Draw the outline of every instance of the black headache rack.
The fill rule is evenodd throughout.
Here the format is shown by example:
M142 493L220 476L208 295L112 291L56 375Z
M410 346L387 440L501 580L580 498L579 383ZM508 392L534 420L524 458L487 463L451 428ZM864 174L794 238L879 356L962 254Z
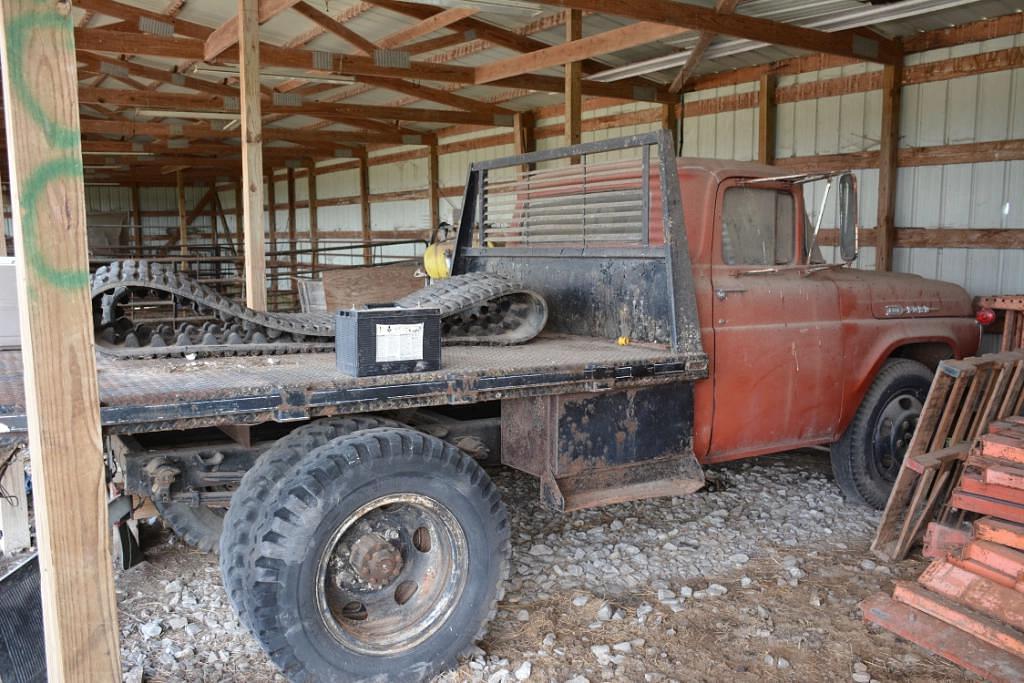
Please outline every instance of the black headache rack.
M473 163L469 171L453 262L453 273L499 272L525 284L547 298L550 309L547 331L609 339L620 338L666 344L683 359L690 380L707 377L707 356L703 350L673 142L669 130Z

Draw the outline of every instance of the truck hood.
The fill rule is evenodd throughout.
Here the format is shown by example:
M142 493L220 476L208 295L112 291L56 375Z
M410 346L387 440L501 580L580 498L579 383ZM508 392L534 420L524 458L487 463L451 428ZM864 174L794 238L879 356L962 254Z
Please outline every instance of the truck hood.
M927 317L970 317L974 315L971 297L962 287L952 283L924 278L919 275L849 269L829 271L832 278L839 287L854 295L859 301L870 304L873 317L880 319Z

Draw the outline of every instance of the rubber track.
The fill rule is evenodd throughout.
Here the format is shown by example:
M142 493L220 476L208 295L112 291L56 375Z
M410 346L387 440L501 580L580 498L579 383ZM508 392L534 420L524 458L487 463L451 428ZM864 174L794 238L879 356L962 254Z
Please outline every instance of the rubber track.
M405 427L400 422L375 416L346 416L324 418L298 428L280 439L258 459L243 477L233 496L224 520L224 528L219 544L222 581L230 601L243 624L250 626L249 601L245 586L246 578L251 571L255 540L255 529L260 525L262 517L281 483L287 479L285 475L298 465L308 453L336 438L362 430L380 427Z
M546 323L548 312L544 298L507 277L491 273L469 273L438 281L395 302L396 306L403 308L438 308L448 329L444 335L444 343L448 345L463 344L485 344L504 345L525 343L539 334ZM502 299L511 302L514 308L504 315L504 320L480 321L481 331L474 334L459 333L455 329L469 327L471 323L459 319L476 312L481 306L498 304Z
M143 260L124 260L98 268L91 278L91 285L98 351L119 358L179 357L194 353L198 356L270 355L275 354L333 351L335 343L333 315L326 313L272 313L255 311L170 268ZM446 344L488 344L503 345L524 343L541 332L547 317L547 307L543 298L503 276L486 273L471 273L439 281L396 302L401 308L438 308L448 332L442 341ZM140 328L145 326L145 320L129 331L137 336L138 347L124 344L128 331L110 341L108 333L114 328L118 302L133 288L161 292L192 302L199 309L209 310L221 323L222 330L208 343L202 343L150 345L149 338ZM245 327L247 341L224 343L227 327ZM495 303L487 319L476 320L475 312ZM264 338L252 341L255 334Z

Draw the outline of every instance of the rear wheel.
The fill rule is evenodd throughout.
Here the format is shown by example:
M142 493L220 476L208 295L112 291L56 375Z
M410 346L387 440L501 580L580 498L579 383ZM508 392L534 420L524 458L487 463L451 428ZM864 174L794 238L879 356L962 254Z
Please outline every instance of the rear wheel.
M306 455L334 439L361 430L387 426L395 427L402 426L396 421L371 415L324 418L298 428L279 440L259 458L247 472L232 497L231 504L222 520L223 531L220 535L219 541L222 581L230 601L243 624L249 625L248 593L243 589L243 575L252 568L255 527L265 511L265 504L274 495L289 472L298 467Z
M932 381L932 372L921 363L906 359L890 359L883 366L869 389L851 423L838 442L831 446L831 459L836 481L848 500L880 509L884 508L914 432Z
M270 513L256 531L255 563L244 588L252 593L254 636L291 680L356 681L422 681L455 665L459 656L472 646L494 614L508 574L510 549L508 516L496 488L478 464L450 444L413 430L384 428L365 431L340 438L312 452L266 504Z

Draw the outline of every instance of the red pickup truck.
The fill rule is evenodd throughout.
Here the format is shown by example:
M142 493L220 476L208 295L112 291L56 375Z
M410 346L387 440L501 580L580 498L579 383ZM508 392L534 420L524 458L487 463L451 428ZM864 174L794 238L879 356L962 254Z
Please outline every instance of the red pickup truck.
M835 479L850 500L883 508L913 431L938 360L975 354L981 337L969 294L957 285L905 274L861 270L824 265L814 239L815 229L804 210L804 176L770 179L780 175L778 168L725 161L685 160L678 165L704 350L709 354L709 379L695 386L694 449L702 463L713 463L816 445L830 445ZM832 181L837 186L848 246L855 236L856 198L847 176Z

